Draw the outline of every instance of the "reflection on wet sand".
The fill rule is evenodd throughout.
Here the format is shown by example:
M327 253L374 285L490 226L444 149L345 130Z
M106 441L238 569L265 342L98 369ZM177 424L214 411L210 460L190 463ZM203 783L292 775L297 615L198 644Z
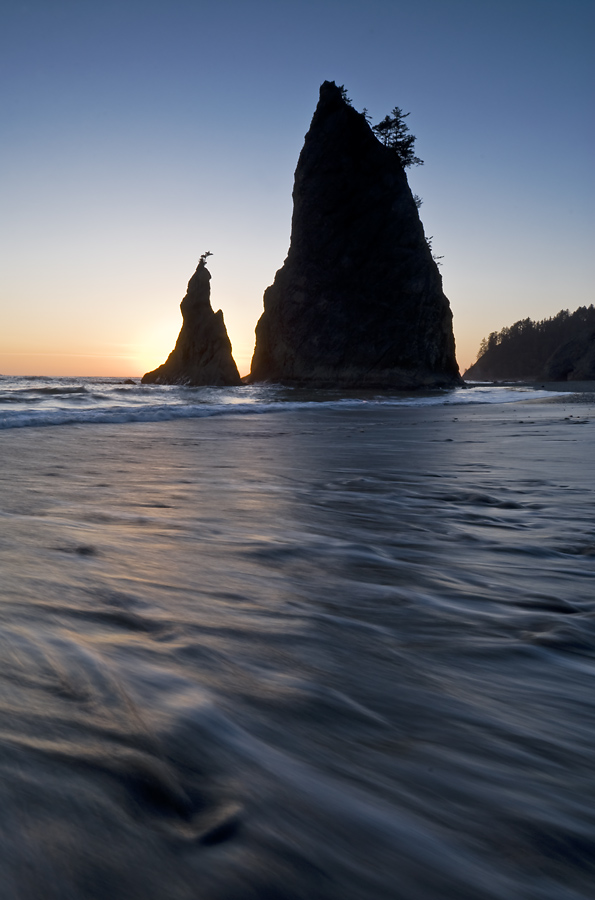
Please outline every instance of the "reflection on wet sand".
M593 408L564 400L493 408L322 409L160 424L33 429L1 433L0 563L2 572L0 711L3 771L0 862L6 898L269 898L469 898L590 898L593 880L594 599Z

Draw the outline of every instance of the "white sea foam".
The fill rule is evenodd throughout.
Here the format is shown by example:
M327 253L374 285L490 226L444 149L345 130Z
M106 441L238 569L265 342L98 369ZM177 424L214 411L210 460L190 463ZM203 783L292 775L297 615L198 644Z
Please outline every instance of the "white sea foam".
M153 422L217 416L248 415L323 408L370 407L425 407L455 405L512 403L521 400L536 400L556 396L553 392L522 387L509 387L478 384L470 387L430 392L406 393L393 392L317 391L286 388L276 385L248 385L235 388L195 388L183 386L146 386L117 379L23 378L5 377L0 379L0 429L85 424L119 424L137 422Z

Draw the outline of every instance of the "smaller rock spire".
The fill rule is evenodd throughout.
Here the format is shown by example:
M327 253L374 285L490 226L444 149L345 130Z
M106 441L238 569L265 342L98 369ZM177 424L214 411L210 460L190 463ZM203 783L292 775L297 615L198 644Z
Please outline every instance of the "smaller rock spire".
M163 364L156 369L145 374L142 379L142 384L185 384L193 386L232 386L241 384L238 369L233 359L231 346L221 310L214 312L210 302L210 273L206 267L206 258L213 255L208 251L201 255L196 271L189 281L187 292L180 305L183 320L183 324L174 349Z

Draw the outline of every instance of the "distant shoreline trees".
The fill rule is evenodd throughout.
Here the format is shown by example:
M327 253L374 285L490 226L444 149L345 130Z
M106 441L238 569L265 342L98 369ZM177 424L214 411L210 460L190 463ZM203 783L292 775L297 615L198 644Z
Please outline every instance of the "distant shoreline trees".
M534 377L543 371L550 357L563 345L571 341L582 340L590 336L595 336L595 306L583 306L571 313L566 309L560 311L554 316L536 322L528 318L520 320L498 332L493 332L481 341L476 362L471 368L486 374L489 379Z

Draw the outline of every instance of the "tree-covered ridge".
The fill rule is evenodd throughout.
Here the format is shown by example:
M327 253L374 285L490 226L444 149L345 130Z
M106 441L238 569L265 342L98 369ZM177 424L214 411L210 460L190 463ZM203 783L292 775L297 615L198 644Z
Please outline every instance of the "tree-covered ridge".
M595 306L580 307L575 311L561 310L557 315L538 321L528 318L515 322L512 326L503 328L500 332L493 332L481 341L476 363L465 373L466 377L489 380L510 379L526 379L547 377L564 379L571 376L572 368L563 374L564 364L560 369L560 374L556 373L556 358L565 355L571 362L574 355L577 359L587 346L595 342Z

